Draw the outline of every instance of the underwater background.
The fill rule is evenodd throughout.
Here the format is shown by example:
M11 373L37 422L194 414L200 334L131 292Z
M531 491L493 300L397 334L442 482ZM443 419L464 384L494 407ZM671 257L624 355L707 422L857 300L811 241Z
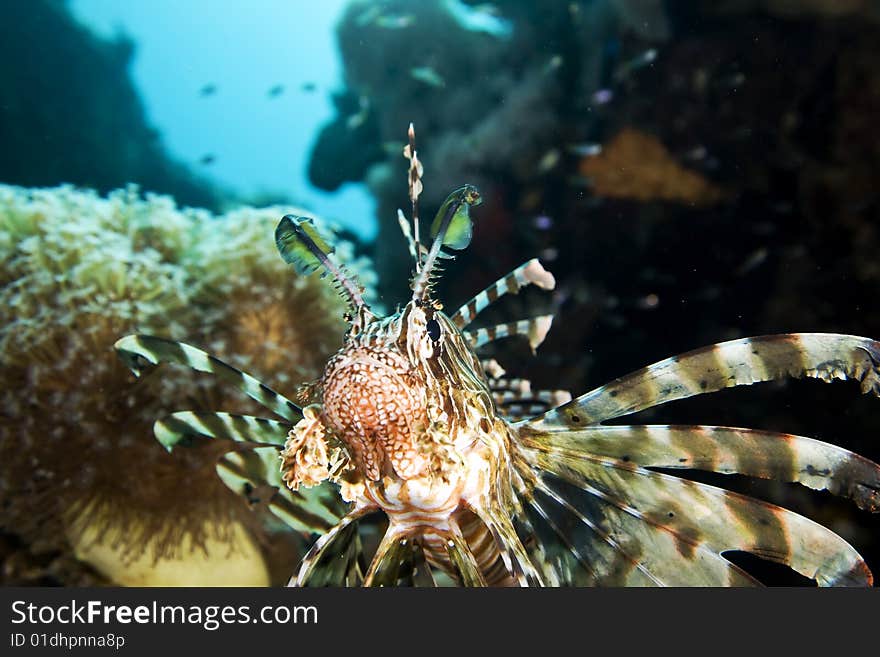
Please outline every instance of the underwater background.
M301 542L227 491L214 472L210 446L167 454L151 435L154 419L181 409L249 410L248 402L205 378L185 371L136 383L111 349L117 338L138 330L204 346L285 392L317 376L342 341L344 304L318 276L299 277L278 257L272 235L279 217L293 210L316 217L377 306L392 309L407 298L410 259L395 218L408 204L403 143L413 121L425 174L422 207L432 212L453 188L472 182L483 194L472 245L449 265L437 295L453 308L520 263L537 255L559 282L553 295L521 294L499 310L545 308L555 314L554 326L535 357L516 340L496 345L510 373L575 395L658 359L723 340L779 332L836 332L880 338L880 134L880 3L876 0L618 0L465 2L461 0L292 2L274 1L0 0L0 473L0 584L284 584L303 552ZM880 406L854 384L792 381L719 392L642 412L637 422L746 426L815 437L880 461ZM875 573L880 571L880 520L828 495L789 485L714 474L725 486L776 502L816 519L855 545ZM786 568L747 563L769 583L804 583Z

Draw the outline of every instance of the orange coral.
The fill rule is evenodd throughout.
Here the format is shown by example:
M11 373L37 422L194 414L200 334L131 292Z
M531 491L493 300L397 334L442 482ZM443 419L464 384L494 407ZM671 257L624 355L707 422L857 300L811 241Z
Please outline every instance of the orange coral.
M642 201L659 200L700 205L709 205L720 200L723 194L721 190L698 173L684 168L674 160L665 146L655 137L631 128L625 128L604 146L601 154L583 158L579 164L579 173L589 178L594 193L598 196L632 199Z

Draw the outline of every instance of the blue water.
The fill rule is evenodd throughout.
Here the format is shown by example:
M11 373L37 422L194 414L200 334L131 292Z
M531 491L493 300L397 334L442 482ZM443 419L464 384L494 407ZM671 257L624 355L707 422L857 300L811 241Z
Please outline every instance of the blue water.
M76 17L96 33L112 37L122 31L137 43L130 71L144 103L147 115L173 156L233 192L243 195L266 194L288 197L325 218L332 219L368 240L377 232L373 201L362 184L347 184L337 193L325 193L310 186L305 173L311 144L321 125L334 114L329 93L341 85L342 73L333 27L346 3L342 0L307 2L283 0L255 0L246 3L205 0L153 0L147 1L73 0L69 3ZM285 88L274 97L268 92L279 84ZM208 84L217 88L212 94L200 93Z

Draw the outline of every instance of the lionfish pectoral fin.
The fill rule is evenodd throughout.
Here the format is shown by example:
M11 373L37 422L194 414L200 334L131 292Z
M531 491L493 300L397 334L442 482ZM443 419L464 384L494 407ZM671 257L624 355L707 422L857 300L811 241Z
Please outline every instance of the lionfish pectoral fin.
M359 521L375 511L373 507L358 507L348 513L333 526L319 537L305 556L298 570L291 579L288 586L349 586L362 585L364 578L360 562L362 557L363 547L357 525Z
M377 587L414 586L417 568L419 560L417 556L422 550L410 533L394 531L392 524L385 533L372 560L364 581L364 586Z
M169 451L178 446L185 445L192 436L204 436L209 438L229 440L244 443L260 443L281 446L285 444L289 427L289 423L251 416L219 412L203 412L181 411L162 418L154 423L154 434L159 443Z
M664 582L642 562L642 545L635 537L623 535L621 528L615 529L605 518L589 513L573 504L569 500L548 488L537 465L534 452L525 449L516 464L524 481L530 481L527 492L520 495L524 516L521 521L530 537L532 560L544 574L546 580L554 586L663 586ZM717 558L712 565L719 569L727 569L729 564ZM709 582L732 581L721 577L716 577ZM659 561L667 555L661 551L655 556ZM679 560L674 558L671 564L676 569L679 565Z
M833 494L850 498L863 510L880 513L880 465L846 449L811 438L789 434L749 429L713 426L638 425L634 426L596 426L577 431L558 430L531 433L526 425L520 429L520 437L524 445L541 449L552 449L574 457L587 452L591 456L647 467L700 470L798 483L815 490L827 490Z
M454 573L461 585L468 587L483 587L487 585L470 548L459 531L454 531L445 537L447 554Z
M226 453L218 461L216 467L218 475L228 488L245 499L249 505L263 505L276 517L290 528L307 535L320 534L330 529L346 512L333 487L329 485L294 491L289 490L281 480L279 469L279 450L275 447L261 447L249 450Z
M617 379L525 423L536 430L557 427L578 428L636 412L667 402L731 387L792 377L809 377L829 381L836 378L860 380L863 391L880 395L880 343L863 337L836 334L796 333L745 338L712 345L661 361Z
M183 365L198 371L214 374L222 380L234 386L271 411L293 423L297 422L302 417L300 408L282 395L272 390L254 377L231 366L199 349L184 343L146 335L137 334L123 337L115 343L114 347L127 365L132 368L136 376L141 371L140 358L156 365L165 362Z
M545 585L545 580L532 562L526 549L516 531L511 518L510 511L498 505L490 505L484 506L471 505L471 509L487 527L493 538L506 568L508 572L519 585L525 587Z
M542 289L551 290L555 288L555 280L552 274L544 268L537 259L532 259L515 269L483 290L457 310L451 317L452 322L460 329L467 327L479 313L503 296L508 293L515 294L522 288L532 284Z
M631 463L598 458L582 451L576 454L544 445L525 449L540 484L535 497L545 509L556 503L581 516L610 535L620 546L619 552L631 565L620 559L615 566L620 571L603 573L612 582L627 581L627 567L632 571L636 566L664 584L681 585L744 585L754 580L722 556L728 551L744 551L785 565L822 585L871 585L872 576L861 556L843 539L821 525L781 507L712 486L648 470Z

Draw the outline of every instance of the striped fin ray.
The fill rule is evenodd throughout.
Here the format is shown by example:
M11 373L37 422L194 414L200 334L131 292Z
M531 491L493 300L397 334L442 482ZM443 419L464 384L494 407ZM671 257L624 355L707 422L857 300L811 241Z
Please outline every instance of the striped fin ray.
M364 544L362 533L373 528L370 521L375 519L376 508L371 506L359 506L350 511L331 528L320 536L303 559L298 570L291 579L287 586L360 586L365 583L366 571L364 560Z
M517 294L521 288L533 284L543 289L552 290L555 286L555 280L552 274L543 268L538 259L531 259L508 274L483 290L457 310L451 319L458 328L462 329L469 325L480 312L506 294Z
M247 443L265 443L283 447L290 427L289 423L251 416L217 412L201 412L184 411L175 413L154 422L154 433L158 441L169 451L180 445L187 446L187 441L194 436L205 436L211 438L224 439Z
M578 428L636 412L671 401L739 385L746 385L789 377L812 377L828 382L834 379L855 379L861 382L862 391L880 395L880 343L863 337L836 334L800 333L745 338L712 345L661 361L617 379L545 414L527 421L527 426L537 429L559 427Z
M556 390L541 390L535 391L515 389L511 390L492 390L492 395L496 405L504 416L508 418L521 418L530 417L571 400L571 394L566 391Z
M527 338L533 354L544 340L552 324L553 315L541 315L530 319L511 322L464 332L465 337L470 341L474 349L478 349L486 344L502 338L517 336L522 336Z
M621 461L600 460L584 454L575 456L543 446L532 451L530 461L539 469L541 482L580 513L617 534L630 556L638 556L639 563L666 585L738 585L748 583L748 577L722 557L725 551L741 550L788 566L821 585L871 585L872 576L863 560L847 542L826 528L802 516L777 506L715 487L652 471Z
M265 504L269 511L287 525L297 531L307 533L323 533L332 527L345 513L344 505L330 484L292 491L281 481L279 451L276 447L262 447L249 450L230 452L219 459L216 468L218 474L229 489L242 496L252 505Z
M633 426L596 426L577 431L554 431L533 434L520 430L525 444L556 450L574 457L586 453L593 457L632 463L644 467L686 468L799 483L812 489L823 490L853 499L861 509L880 513L880 465L846 449L811 438L783 433L731 427L637 425Z
M757 584L754 580L718 554L705 550L691 563L683 563L681 538L656 526L642 522L630 514L631 509L610 499L603 507L594 500L595 489L581 490L571 486L563 487L564 482L545 474L540 480L532 503L551 523L559 537L577 559L579 567L587 566L583 574L571 568L571 580L566 584L598 586L630 586L651 587L677 585L695 585L710 586L727 585L744 586Z
M228 452L218 460L216 467L218 475L228 488L245 498L250 505L264 504L270 512L294 530L305 533L318 533L328 530L344 513L343 506L336 495L329 495L325 486L293 492L282 482L280 474L280 450L287 438L288 424L268 419L225 413L198 413L186 411L175 413L154 423L154 432L159 442L169 451L179 446L188 446L190 440L196 435L245 443L253 449ZM269 444L269 446L253 448L254 444Z
M282 395L274 391L254 377L231 366L199 349L184 343L146 335L137 334L126 336L117 341L114 346L120 357L137 377L145 370L144 360L155 365L164 362L174 363L190 367L195 370L214 374L224 381L230 383L274 413L293 423L297 422L302 416L300 408Z
M534 513L534 510L525 498L521 496L520 501L521 512L514 514L513 519L518 534L522 539L523 545L533 566L539 571L546 586L559 587L564 583L574 581L561 562L567 552L567 548L561 545L552 528L548 531L542 518Z
M539 480L533 504L551 519L558 535L582 563L590 566L585 582L574 579L573 584L608 586L755 586L757 581L708 547L692 541L687 534L673 530L661 522L644 520L638 509L591 486L576 486L546 472Z
M561 504L541 491L545 484L539 481L537 488L525 504L530 520L529 525L534 528L543 552L545 577L552 577L548 582L555 581L555 585L584 586L595 586L606 581L613 581L612 573L623 573L627 576L620 579L621 583L632 586L658 586L657 579L638 566L638 562L620 549L610 534L578 512L571 513L571 505L565 502Z
M522 472L531 467L520 460L517 466L527 480L531 474L533 481L531 493L523 498L523 503L548 561L547 574L565 586L629 586L652 587L679 584L752 586L758 583L753 578L718 554L698 545L701 555L693 564L682 565L681 541L685 539L664 528L641 520L637 512L593 487L586 481L577 486L560 487L560 480L549 471Z
M465 587L485 587L487 584L477 564L476 559L470 548L460 532L454 532L447 537L446 548L450 563L459 582Z
M486 526L494 539L506 569L520 586L541 586L545 583L540 573L530 559L529 554L516 532L511 519L509 510L499 505L494 505L490 508L473 507L473 511Z
M379 587L414 586L418 559L416 553L421 551L421 547L416 544L411 535L397 533L389 530L385 534L374 556L364 581L364 586Z

